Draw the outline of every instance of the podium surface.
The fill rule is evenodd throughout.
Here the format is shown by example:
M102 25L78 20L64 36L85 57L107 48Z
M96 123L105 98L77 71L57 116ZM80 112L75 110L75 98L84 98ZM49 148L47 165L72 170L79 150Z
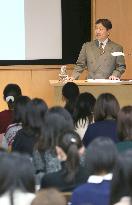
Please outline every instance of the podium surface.
M132 81L112 81L108 80L104 81L99 80L99 81L94 80L91 82L92 81L82 80L74 80L73 82L77 84L79 86L80 92L80 93L85 92L89 92L93 94L96 98L102 93L111 93L116 97L119 102L121 107L127 105L132 105ZM62 100L62 88L66 82L64 82L64 83L57 80L50 80L50 85L53 87L54 91L54 105L64 105L64 103Z

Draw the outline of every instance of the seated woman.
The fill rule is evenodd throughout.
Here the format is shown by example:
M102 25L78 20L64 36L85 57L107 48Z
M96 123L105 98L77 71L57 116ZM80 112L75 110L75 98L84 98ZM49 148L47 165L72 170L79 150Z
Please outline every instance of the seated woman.
M14 140L14 138L18 130L22 129L22 126L25 121L26 113L26 106L27 104L30 100L30 98L26 96L20 96L16 99L13 112L13 124L10 124L7 129L3 137L2 144L2 146L3 148L11 150L12 144Z
M87 129L89 124L93 123L94 119L93 118L93 113L94 107L96 100L94 96L91 93L85 92L83 93L82 93L78 96L75 106L73 114L73 118L75 126L76 133L77 132L80 136L82 140Z
M58 136L59 136L64 132L75 129L74 128L73 121L71 116L69 112L65 109L63 107L57 106L49 109L45 116L44 123L42 124L41 135L40 139L39 140L35 147L33 154L33 161L36 173L38 180L38 184L42 175L46 174L60 170L61 166L56 154L56 146L58 142Z
M38 98L34 98L27 103L26 108L26 112L25 121L23 124L23 128L17 132L12 145L12 151L16 151L21 153L25 153L30 155L32 157L33 152L35 144L38 140L40 136L40 130L42 125L43 119L44 121L44 116L48 109L47 105L43 100Z
M132 203L132 150L127 150L126 152L122 153L122 154L119 158L115 168L113 172L113 176L111 190L111 200L110 204L113 205L131 205Z
M132 149L132 106L126 106L122 108L119 112L117 120L117 125L118 135L120 142L117 143L117 148L119 152L123 152L127 150L128 149Z
M41 188L46 188L53 187L57 188L61 191L71 191L76 187L85 182L86 182L87 178L87 174L85 168L85 167L80 165L80 157L84 152L84 148L81 141L80 137L77 133L73 131L69 131L64 134L60 135L59 139L58 140L58 145L56 146L56 150L57 156L61 163L61 170L50 174L45 175L42 179L41 184Z
M33 168L30 159L26 156L22 156L17 153L9 153L4 152L0 153L0 204L7 205L30 205L32 201L35 197L35 182Z
M94 110L94 117L95 123L89 125L84 136L83 141L83 142L86 148L92 140L100 136L108 137L112 139L114 142L118 142L117 127L117 121L116 121L119 110L120 109L119 104L116 98L112 94L108 93L102 93L97 99Z
M86 164L86 170L88 175L88 179L86 183L80 186L74 190L71 199L71 204L74 205L82 205L86 204L99 205L109 205L110 195L110 189L112 176L112 172L116 162L117 158L117 150L115 145L110 138L100 137L91 142L87 149Z
M8 106L8 109L6 110L1 111L0 114L0 133L5 133L6 130L8 126L12 123L13 119L13 115L12 111L14 108L14 103L17 98L17 97L22 95L21 90L21 88L16 84L9 84L4 88L3 93L4 100L6 101L6 102Z

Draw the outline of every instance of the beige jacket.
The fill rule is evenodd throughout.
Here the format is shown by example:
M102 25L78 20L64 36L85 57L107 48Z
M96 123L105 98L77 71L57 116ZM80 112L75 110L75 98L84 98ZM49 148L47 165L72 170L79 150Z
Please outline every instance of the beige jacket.
M125 60L123 55L117 56L115 56L111 55L115 52L123 52L123 47L109 40L108 41L104 49L104 54L101 55L101 52L99 48L99 44L98 40L95 40L91 42L84 43L81 50L77 61L73 71L72 76L73 77L76 79L78 79L80 75L84 70L87 66L89 73L88 78L91 79L105 79L109 78L110 75L113 75L120 78L122 74L123 73L124 73L126 67L125 64Z

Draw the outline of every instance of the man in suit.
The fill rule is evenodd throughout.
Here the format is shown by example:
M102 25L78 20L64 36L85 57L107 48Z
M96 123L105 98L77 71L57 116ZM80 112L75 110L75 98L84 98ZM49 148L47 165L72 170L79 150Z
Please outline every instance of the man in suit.
M123 50L122 46L119 45L112 41L108 38L112 27L112 24L110 20L106 19L98 19L95 24L96 25L95 32L96 40L89 42L84 43L81 50L77 61L72 74L71 79L70 77L71 80L78 79L80 75L85 69L87 66L89 73L88 78L91 79L108 79L115 80L120 79L121 76L124 72L126 67L125 62Z

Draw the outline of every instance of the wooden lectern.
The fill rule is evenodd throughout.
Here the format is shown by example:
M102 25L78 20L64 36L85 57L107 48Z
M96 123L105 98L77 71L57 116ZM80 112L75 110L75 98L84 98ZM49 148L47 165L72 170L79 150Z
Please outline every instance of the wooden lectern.
M132 83L131 81L127 81L107 82L90 82L83 80L76 80L72 81L75 82L79 87L81 93L84 92L89 92L91 93L97 98L98 95L102 93L107 93L105 92L111 93L117 98L119 102L121 107L127 105L132 105ZM54 105L62 105L64 104L62 100L62 88L64 84L64 83L57 80L50 80L50 85L53 87L54 91Z

